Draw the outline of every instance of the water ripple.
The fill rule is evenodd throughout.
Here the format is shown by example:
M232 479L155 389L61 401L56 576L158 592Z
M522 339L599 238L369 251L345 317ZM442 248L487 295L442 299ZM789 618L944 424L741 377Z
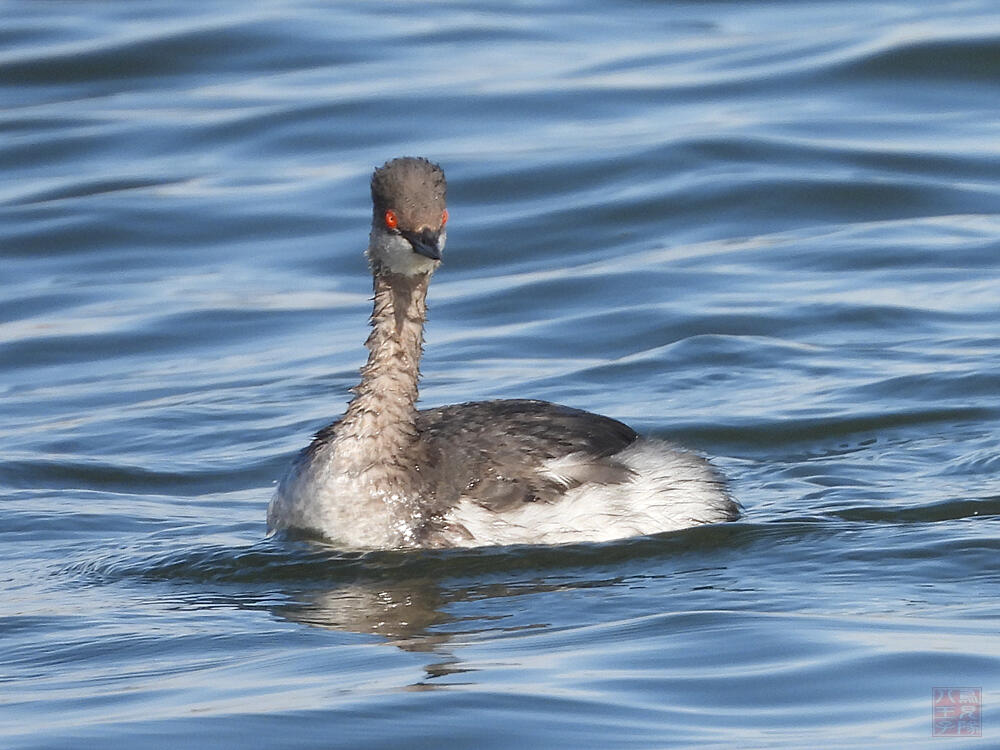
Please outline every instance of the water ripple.
M1000 73L1000 25L990 3L551 3L546 5L221 3L6 3L0 31L0 231L4 235L0 297L0 488L4 599L0 628L17 692L0 743L9 748L144 747L275 745L545 747L667 746L905 747L927 736L932 685L983 685L997 674L1000 370L1000 193L995 81ZM449 246L432 288L422 395L426 406L489 397L542 397L606 413L711 455L747 511L741 522L610 544L354 554L302 540L265 538L264 511L276 478L313 431L341 413L363 358L370 280L362 253L370 217L367 183L373 166L404 152L439 159L449 174Z

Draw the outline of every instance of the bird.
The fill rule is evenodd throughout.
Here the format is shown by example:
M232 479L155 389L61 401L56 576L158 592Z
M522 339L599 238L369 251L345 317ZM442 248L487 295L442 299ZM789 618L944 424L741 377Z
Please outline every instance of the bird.
M398 157L375 169L371 180L372 222L366 254L373 279L373 308L367 340L368 358L343 417L319 431L294 460L280 481L267 509L267 532L314 538L349 549L444 548L524 544L550 545L614 540L734 520L741 514L722 474L704 457L661 439L641 436L621 421L567 406L534 399L485 400L423 409L417 407L429 281L441 262L447 234L446 178L441 167L423 157Z

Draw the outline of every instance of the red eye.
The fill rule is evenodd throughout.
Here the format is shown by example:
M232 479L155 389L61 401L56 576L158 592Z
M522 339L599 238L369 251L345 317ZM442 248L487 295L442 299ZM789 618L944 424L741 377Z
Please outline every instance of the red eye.
M445 226L447 222L449 217L448 210L444 209L442 213L441 220L441 226L443 227Z
M395 229L398 224L398 218L394 210L389 209L385 211L384 218L386 226L391 229Z

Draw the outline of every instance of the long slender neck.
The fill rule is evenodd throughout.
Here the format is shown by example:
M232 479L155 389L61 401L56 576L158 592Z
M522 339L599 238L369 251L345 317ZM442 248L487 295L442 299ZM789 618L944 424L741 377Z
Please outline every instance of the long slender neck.
M366 342L369 354L360 382L337 431L337 442L351 442L349 453L358 456L358 470L377 465L405 468L417 442L416 420L420 361L423 347L423 327L426 315L426 296L429 280L429 274L410 276L388 273L376 266L374 277L374 306L371 318L372 330Z

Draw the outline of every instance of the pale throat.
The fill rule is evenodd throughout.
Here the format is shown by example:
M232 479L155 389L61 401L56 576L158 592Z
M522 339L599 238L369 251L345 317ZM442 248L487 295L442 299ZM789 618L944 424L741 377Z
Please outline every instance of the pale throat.
M419 443L416 422L420 362L423 348L423 329L426 313L426 294L431 274L423 273L411 276L390 273L376 266L374 277L374 304L371 319L372 330L366 342L370 356L361 371L361 381L353 390L355 395L337 429L336 441L341 459L357 456L356 470L360 473L376 466L406 470L406 465L418 460Z

